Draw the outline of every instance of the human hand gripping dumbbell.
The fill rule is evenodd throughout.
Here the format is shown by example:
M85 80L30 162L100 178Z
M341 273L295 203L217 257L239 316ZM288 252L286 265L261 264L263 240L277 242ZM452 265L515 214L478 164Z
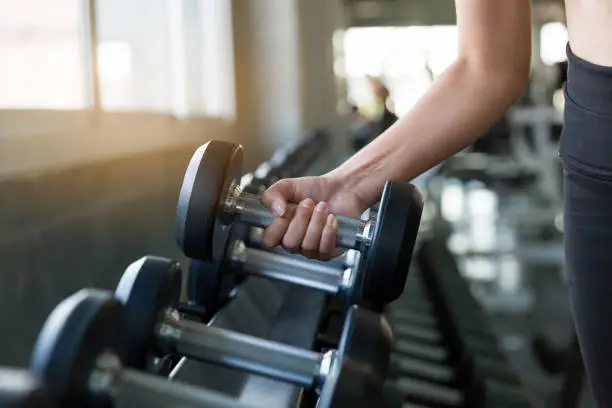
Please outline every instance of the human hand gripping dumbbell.
M260 228L265 228L275 221L275 216L262 202L260 196L242 192L239 186L242 163L242 146L226 142L212 141L197 149L189 164L181 189L177 211L177 239L185 254L191 258L203 260L218 260L227 258L229 234L233 223L241 223ZM337 215L337 233L333 238L339 247L359 250L365 258L365 266L362 271L362 296L380 300L376 303L389 303L402 293L411 259L422 212L422 197L413 185L403 182L388 182L383 191L377 216L368 221Z
M339 295L347 306L357 304L375 310L385 305L373 304L377 299L361 298L360 283L358 277L365 264L360 252L353 250L347 250L340 256L328 261L308 259L298 254L290 253L280 247L266 247L262 242L263 229L241 224L234 224L227 244L232 246L234 241L243 241L246 250L251 254L262 254L261 248L267 252L283 255L283 259L264 253L262 258L268 260L266 269L247 261L247 268L240 260L246 257L241 257L234 261L231 256L231 251L227 251L226 259L209 262L193 259L189 261L187 284L187 303L181 305L181 310L197 316L203 316L219 309L231 296L235 287L250 273L273 280L278 280L321 290L334 295ZM241 178L241 186L245 189L251 185L248 174ZM362 215L362 219L367 220L373 216L369 210ZM300 260L306 262L294 262Z
M183 319L174 308L179 299L182 275L179 265L174 261L157 257L145 257L130 265L119 282L115 295L125 307L128 332L130 339L126 363L131 367L144 368L150 359L172 353L204 362L241 370L295 384L320 392L321 401L334 401L332 405L320 402L321 407L345 406L340 403L363 405L381 398L382 386L387 369L392 340L390 328L382 316L356 307L349 310L344 327L342 338L337 349L322 353L303 349Z

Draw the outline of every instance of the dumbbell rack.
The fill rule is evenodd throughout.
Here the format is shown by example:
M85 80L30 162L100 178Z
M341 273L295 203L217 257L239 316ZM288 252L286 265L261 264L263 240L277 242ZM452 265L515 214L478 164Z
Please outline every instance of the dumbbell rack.
M319 292L281 283L254 278L248 278L236 295L224 308L217 313L209 325L235 331L308 349L313 346L325 302L324 295ZM300 391L298 387L253 375L200 363L190 360L182 359L169 376L174 379L226 393L244 401L262 401L262 406L294 407Z
M445 240L439 237L420 242L416 264L412 267L404 295L390 306L387 315L394 328L396 349L393 358L395 369L390 381L403 395L404 407L528 407L532 406L523 392L523 388L517 375L501 349L485 312L470 292L467 282L460 274L454 257L447 248ZM467 361L474 362L473 369L467 370Z

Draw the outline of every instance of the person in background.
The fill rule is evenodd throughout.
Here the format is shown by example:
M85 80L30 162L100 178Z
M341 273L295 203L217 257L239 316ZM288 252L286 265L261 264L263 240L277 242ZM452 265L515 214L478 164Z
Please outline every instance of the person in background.
M390 106L392 103L389 90L385 84L383 83L381 79L373 77L368 77L368 81L374 98L376 116L371 125L372 136L372 140L376 137L384 132L395 123L398 119L397 115L391 111Z
M349 134L353 143L353 149L356 151L360 150L372 140L372 129L370 121L359 112L359 108L355 105L350 105L350 113L348 116Z

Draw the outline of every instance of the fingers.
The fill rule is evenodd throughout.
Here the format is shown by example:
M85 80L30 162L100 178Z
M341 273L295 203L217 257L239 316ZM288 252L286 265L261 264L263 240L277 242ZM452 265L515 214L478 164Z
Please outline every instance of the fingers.
M264 192L261 197L262 201L273 213L276 217L280 217L284 216L287 209L287 202L292 202L295 195L296 183L295 179L283 179L273 185Z
M301 202L295 209L295 211L286 233L282 241L283 247L290 252L296 253L300 250L312 217L313 212L315 205L312 199L308 198Z
M338 230L338 222L337 217L330 213L327 217L325 226L324 226L321 237L319 247L319 253L321 257L325 259L330 259L335 256L336 244L336 238Z
M332 259L341 253L336 246L336 236L338 232L338 222L337 217L329 212L327 203L321 202L315 206L311 199L305 199L296 207L287 207L285 213L282 217L275 217L273 223L264 230L262 238L263 244L269 247L281 245L289 252L302 254L309 258L324 260Z
M304 238L301 245L303 254L310 258L316 258L319 251L319 247L322 233L326 223L328 214L328 206L326 202L319 202L316 206L312 215Z
M262 237L262 241L264 245L268 247L272 247L280 245L287 231L293 216L295 209L291 207L287 207L285 212L283 216L279 217L275 217L273 222L263 231Z

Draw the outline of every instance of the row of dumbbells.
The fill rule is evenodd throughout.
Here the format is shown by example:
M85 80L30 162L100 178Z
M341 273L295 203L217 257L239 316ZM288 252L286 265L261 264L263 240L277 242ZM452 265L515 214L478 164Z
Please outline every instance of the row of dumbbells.
M153 375L146 370L156 359L171 354L183 356L200 362L243 371L297 385L318 394L318 407L367 407L383 405L383 383L387 373L392 343L391 329L382 315L355 306L348 309L337 348L322 350L308 350L196 322L184 316L176 309L181 291L182 269L173 260L157 257L145 257L130 265L124 273L114 293L95 289L83 289L61 302L48 317L40 333L32 355L29 375L12 372L10 378L2 375L0 383L0 406L5 407L145 407L255 407L217 392Z
M108 403L112 406L241 406L237 402L221 395L184 384L171 383L145 372L152 359L170 353L184 355L197 360L244 370L297 384L320 393L319 406L380 405L381 385L386 373L390 348L390 333L386 321L379 315L357 307L348 308L341 338L336 349L324 353L297 349L288 346L213 328L183 318L174 307L178 301L182 271L175 262L166 259L147 257L131 265L124 275L114 295L98 290L84 290L64 301L54 310L41 332L32 360L32 371L45 381L52 397L47 399L38 387L41 383L13 373L2 378L15 378L14 384L3 384L2 393L7 401L13 397L24 406L31 400L38 406L54 403L64 406L91 406Z
M485 312L472 295L466 281L460 274L455 260L443 241L426 241L420 246L417 265L413 267L404 296L389 308L388 316L395 333L396 341L392 358L391 381L401 392L401 399L411 406L436 407L527 407L531 405L516 374L499 345L498 339L488 321Z
M300 152L292 158L282 154L275 154L271 162L260 166L254 173L242 175L242 149L240 145L225 142L211 141L197 150L189 163L181 190L177 213L177 240L184 253L190 258L188 285L189 302L182 310L202 311L209 316L228 300L245 277L252 276L303 286L322 291L341 303L345 312L355 305L379 313L403 292L419 227L423 204L421 193L411 184L403 182L388 182L378 205L368 210L358 219L339 216L339 230L335 243L347 250L343 255L329 262L317 262L276 248L272 249L263 247L261 237L262 230L273 221L273 214L261 203L260 194L280 178L300 176L306 168L294 165L310 161L294 157L314 157L321 152L321 143L309 143L308 153ZM381 332L373 330L368 337L365 333L359 341L362 346L362 354L376 356L375 361L388 360L388 347ZM388 372L375 368L377 380L382 382ZM381 388L373 393L371 387L367 392L380 399ZM385 399L394 388L385 388Z

